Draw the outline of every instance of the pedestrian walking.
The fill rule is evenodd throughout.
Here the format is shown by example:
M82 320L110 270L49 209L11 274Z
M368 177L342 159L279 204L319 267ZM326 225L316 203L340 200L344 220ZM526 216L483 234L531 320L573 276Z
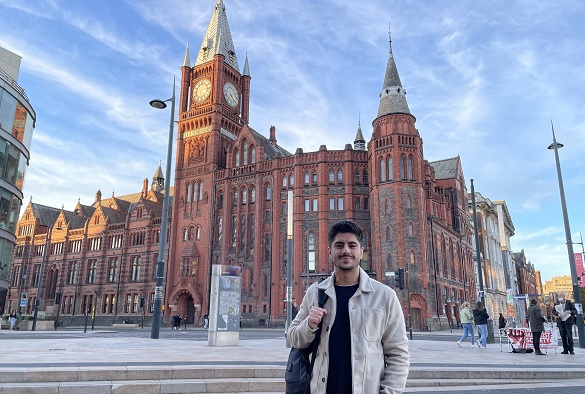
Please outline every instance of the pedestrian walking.
M528 310L528 316L530 327L533 337L533 344L535 351L535 355L546 355L540 351L540 341L541 335L544 330L544 323L546 320L542 314L540 309L537 304L538 304L537 300L533 298L530 302L530 306Z
M362 244L363 231L355 222L344 220L333 224L328 233L329 256L334 272L324 281L311 285L305 294L298 313L288 330L287 337L294 348L305 348L311 344L321 323L321 339L316 354L310 385L310 393L356 394L373 393L403 393L409 370L409 353L403 311L395 291L389 287L371 278L359 265L364 251ZM319 290L324 290L328 298L322 309L317 306Z
M179 313L175 313L177 314L173 317L173 324L174 322L173 329L176 330L180 330L180 326L181 322L182 319L180 314Z
M204 323L204 327L202 328L208 328L209 324L209 317L207 313L205 313L203 317Z
M487 320L489 319L489 315L486 310L482 302L478 301L476 304L476 309L473 310L474 320L475 324L480 332L480 337L477 343L478 348L483 349L487 349L487 337L488 333L487 324Z
M475 336L473 328L473 324L474 318L473 314L470 309L470 305L469 302L463 302L461 306L460 313L460 317L462 326L464 331L462 336L457 342L458 346L462 348L462 344L469 334L471 337L471 347L475 346Z
M574 354L572 327L575 321L575 317L577 313L575 306L570 300L565 299L565 293L558 293L558 300L555 304L552 313L556 318L557 326L559 329L559 335L561 336L563 347L561 354Z
M16 309L13 309L10 314L9 316L10 330L13 330L15 323L17 319L18 314Z

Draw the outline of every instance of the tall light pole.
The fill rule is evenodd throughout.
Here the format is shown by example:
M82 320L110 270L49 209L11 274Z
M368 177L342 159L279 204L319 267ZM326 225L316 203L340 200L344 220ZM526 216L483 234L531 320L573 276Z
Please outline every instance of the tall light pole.
M175 80L174 78L173 85L172 98L165 100L161 100L157 99L150 101L150 105L157 109L163 109L167 107L166 102L171 102L171 110L169 128L165 176L164 195L162 216L160 232L160 242L159 251L157 259L156 272L156 279L154 297L154 303L153 318L151 332L151 339L159 339L160 328L161 324L161 312L163 295L164 261L167 237L168 217L171 165L173 138L174 121L175 111Z
M287 197L287 227L286 250L286 324L285 333L287 333L292 321L292 286L293 264L292 247L293 249L293 191L289 189ZM286 339L286 347L289 348L292 346L287 336Z
M47 256L47 250L49 246L49 241L52 231L53 226L52 224L48 226L48 228L46 235L45 244L41 263L39 276L38 281L37 293L36 297L34 310L32 327L32 331L36 331L37 316L40 304L41 294L43 290L43 282L44 268Z
M547 147L550 150L554 150L559 188L563 216L568 254L573 288L575 302L575 306L577 310L577 325L579 340L579 348L585 348L585 335L583 315L580 292L579 281L576 270L576 266L574 258L573 243L571 237L571 233L567 210L563 183L558 151L558 149L563 147L564 145L557 142L554 131L554 127L551 120L552 135L553 137L553 143Z

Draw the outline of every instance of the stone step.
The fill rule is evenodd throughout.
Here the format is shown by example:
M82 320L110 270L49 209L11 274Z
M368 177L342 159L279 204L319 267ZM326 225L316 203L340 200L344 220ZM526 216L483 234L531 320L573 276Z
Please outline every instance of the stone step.
M142 394L157 393L223 393L284 392L284 368L280 366L173 366L77 367L0 368L0 393L99 393L138 393ZM583 369L571 370L550 370L536 371L527 369L483 370L460 368L424 368L416 367L411 369L406 387L413 389L428 387L444 390L450 387L460 387L494 385L505 385L509 387L520 384L546 383L572 379L583 379Z

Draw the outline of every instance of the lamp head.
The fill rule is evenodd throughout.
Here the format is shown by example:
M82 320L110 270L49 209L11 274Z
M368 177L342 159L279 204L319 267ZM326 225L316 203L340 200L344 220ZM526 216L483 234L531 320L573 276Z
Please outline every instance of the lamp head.
M564 145L561 143L556 142L557 149L562 148ZM552 150L554 150L554 143L552 144L550 144L547 149Z
M153 99L155 100L152 100L148 103L154 108L159 109L163 109L167 107L167 105L163 100L157 99Z

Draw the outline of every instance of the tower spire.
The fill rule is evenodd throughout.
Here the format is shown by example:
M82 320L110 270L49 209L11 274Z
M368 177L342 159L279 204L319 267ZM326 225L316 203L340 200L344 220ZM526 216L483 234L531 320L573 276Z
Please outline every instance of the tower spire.
M393 56L392 47L392 43L390 27L389 28L389 53L385 76L381 93L380 94L380 102L377 117L394 113L403 113L410 114L409 108L406 99L406 91L402 86L395 61Z
M231 35L226 13L225 6L222 0L217 0L215 7L201 46L195 62L195 66L203 64L212 60L214 56L220 54L224 56L226 62L239 73L239 68L234 46Z

